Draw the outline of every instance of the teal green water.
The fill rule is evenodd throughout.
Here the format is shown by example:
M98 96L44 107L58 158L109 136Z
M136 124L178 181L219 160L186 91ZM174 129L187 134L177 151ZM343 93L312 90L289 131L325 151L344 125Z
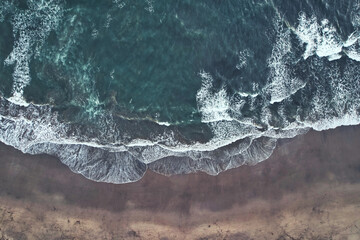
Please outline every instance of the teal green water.
M31 84L26 87L24 95L27 100L37 103L49 103L59 106L73 106L92 114L100 114L102 110L113 109L121 115L132 118L150 118L170 123L179 124L193 121L199 122L201 117L197 109L196 94L201 85L200 69L218 75L217 84L229 84L229 91L240 89L251 91L252 82L244 80L244 73L234 67L238 60L238 53L250 46L256 46L252 50L254 59L246 70L245 76L263 84L265 77L266 56L271 46L266 44L266 32L271 26L271 22L274 12L265 1L250 2L238 1L229 1L226 5L219 1L202 2L186 1L124 1L120 2L102 1L67 1L62 3L64 11L60 26L50 33L40 51L31 63ZM11 66L0 72L6 75L2 80L3 92L9 97ZM11 28L6 23L1 25L9 41L1 44L3 48L11 42ZM1 59L5 58L10 53L5 51ZM258 18L253 17L259 13L263 13Z
M360 123L360 1L333 0L329 1L245 0L217 0L201 1L179 0L40 0L1 0L0 5L0 122L0 141L32 154L43 153L54 155L73 170L93 180L120 183L135 181L141 178L148 168L165 175L203 171L215 175L220 172L245 164L254 164L269 158L279 138L291 138L310 129L321 130Z

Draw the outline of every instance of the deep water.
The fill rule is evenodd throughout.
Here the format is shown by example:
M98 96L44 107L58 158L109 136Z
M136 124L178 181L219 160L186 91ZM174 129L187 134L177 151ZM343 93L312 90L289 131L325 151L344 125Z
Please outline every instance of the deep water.
M0 5L0 92L0 140L25 152L34 154L45 153L57 156L74 171L96 181L119 183L131 182L140 179L148 168L166 175L203 171L215 175L222 171L246 164L255 164L268 158L275 147L277 139L294 137L311 129L323 130L343 125L359 125L360 89L360 1L319 1L251 0L207 1L143 0L139 1L53 0L1 0Z

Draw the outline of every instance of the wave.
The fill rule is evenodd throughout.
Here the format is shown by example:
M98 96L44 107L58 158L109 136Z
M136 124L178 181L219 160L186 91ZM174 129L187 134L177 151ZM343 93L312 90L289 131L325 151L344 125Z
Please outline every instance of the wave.
M305 13L300 13L299 18L299 23L295 31L296 34L302 43L306 45L306 49L303 55L304 59L306 59L311 56L315 54L320 57L327 57L329 61L337 60L342 57L341 53L343 53L355 61L359 61L360 57L360 53L357 46L360 36L358 31L352 32L344 42L340 36L337 32L335 27L330 23L328 19L322 19L319 25L318 20L315 16L308 18Z
M270 58L268 60L268 66L270 70L269 79L268 78L269 83L266 90L270 96L270 102L271 104L282 101L298 91L300 89L304 88L305 84L307 84L298 78L293 76L287 64L292 61L291 57L292 48L290 38L290 29L284 29L283 24L278 18L274 23L277 34L275 45L274 44Z
M59 122L57 114L53 113L50 106L30 104L26 107L15 104L0 97L0 140L6 144L13 146L25 153L36 154L46 153L57 157L73 171L79 173L92 180L105 182L120 183L132 182L141 179L149 165L153 170L161 173L168 174L171 168L167 168L163 171L158 167L161 162L166 162L163 166L177 166L185 160L191 160L197 167L188 165L188 172L203 171L215 175L224 170L238 166L245 163L249 164L264 160L268 157L275 146L276 141L272 138L262 137L257 139L245 138L225 147L208 151L204 145L202 150L194 150L195 146L180 146L170 147L160 143L138 139L137 145L133 139L129 144L113 143L101 143L99 139L91 139L86 133L80 134L73 133L83 127ZM259 152L254 149L261 142L265 144ZM177 169L173 174L181 170ZM168 163L169 159L173 160Z
M118 183L134 182L142 178L147 169L166 175L179 174L202 171L212 175L246 164L252 165L267 159L272 153L279 138L290 138L306 133L309 129L324 130L344 125L360 124L359 112L360 96L358 56L358 36L357 31L350 35L346 41L342 41L335 29L326 18L319 23L316 17L307 18L304 13L300 13L298 26L292 31L278 18L274 19L275 39L271 53L267 60L268 74L265 86L255 94L250 94L239 91L232 94L226 85L215 87L214 76L204 70L199 71L202 84L196 95L198 110L201 115L201 123L210 129L211 137L205 141L185 138L179 129L169 123L135 119L121 119L110 111L92 116L96 124L85 122L68 122L63 120L52 105L40 105L26 102L23 96L24 89L31 81L29 70L31 58L35 56L51 31L59 25L64 12L60 2L52 1L50 5L42 1L28 1L29 9L15 12L12 22L15 41L13 49L4 64L14 65L13 82L13 92L10 98L0 97L0 140L26 153L35 154L46 153L57 157L73 171L95 181ZM239 63L234 67L239 70L247 67L246 57L250 56L250 49L239 53ZM305 48L299 57L294 49L292 33L296 35L299 42ZM339 58L346 61L346 66L340 66ZM97 96L91 96L94 102L98 101ZM87 79L84 84L93 85ZM330 61L323 61L324 56Z
M5 65L15 65L13 75L13 82L12 96L10 99L14 102L19 104L26 105L26 101L23 97L24 89L31 81L29 64L32 57L39 54L40 49L50 32L57 27L63 14L63 10L59 1L52 1L48 3L45 1L37 1L33 0L27 2L28 8L27 10L18 10L14 12L11 20L13 29L13 35L15 39L13 49L9 55L5 60ZM4 11L11 8L11 2L4 1L3 5L8 7L2 11Z

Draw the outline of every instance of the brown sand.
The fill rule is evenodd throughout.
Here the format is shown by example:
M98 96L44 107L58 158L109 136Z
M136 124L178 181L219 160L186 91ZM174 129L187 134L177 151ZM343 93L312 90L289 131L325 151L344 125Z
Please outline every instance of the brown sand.
M166 177L150 172L139 182L130 184L118 185L93 182L73 173L56 159L48 156L34 156L26 155L8 146L0 145L0 240L9 239L150 239L230 239L234 240L261 239L360 239L360 127L343 127L338 129L322 132L312 131L305 135L281 142L271 158L255 166L245 166L223 173L216 177L200 173L180 176Z

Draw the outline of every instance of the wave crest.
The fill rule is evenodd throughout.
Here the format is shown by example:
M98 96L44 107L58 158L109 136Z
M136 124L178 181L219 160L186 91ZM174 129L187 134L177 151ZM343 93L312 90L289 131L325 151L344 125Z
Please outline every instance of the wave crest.
M205 71L200 71L202 85L196 95L198 110L201 115L201 123L187 126L189 129L202 127L210 132L208 137L188 138L179 127L145 120L120 118L110 111L91 115L91 122L67 122L61 118L53 106L28 103L23 98L24 89L30 82L30 61L37 53L50 32L55 29L61 20L63 10L59 1L28 1L29 9L15 12L12 20L15 43L12 51L5 61L6 65L14 65L13 82L13 95L9 98L0 97L0 140L26 153L35 154L45 153L56 156L73 171L95 181L122 183L137 181L143 176L148 168L156 172L167 175L188 173L202 171L212 175L246 164L252 165L267 159L272 153L279 138L291 138L304 133L310 129L323 130L343 125L359 124L360 88L359 84L360 79L358 62L359 34L355 32L345 41L341 40L335 29L328 20L322 20L319 24L316 17L309 18L300 12L298 27L292 31L279 19L275 19L274 23L276 34L271 53L267 60L268 74L265 86L254 94L230 91L225 84L217 88L214 83L215 77ZM294 50L293 33L306 48L300 57ZM252 50L242 53L240 61L234 68L240 71L248 66L245 60ZM85 92L81 95L94 99L88 103L97 106L98 98ZM93 85L89 76L86 81L79 80L80 84ZM343 66L338 61L344 54L348 56Z

